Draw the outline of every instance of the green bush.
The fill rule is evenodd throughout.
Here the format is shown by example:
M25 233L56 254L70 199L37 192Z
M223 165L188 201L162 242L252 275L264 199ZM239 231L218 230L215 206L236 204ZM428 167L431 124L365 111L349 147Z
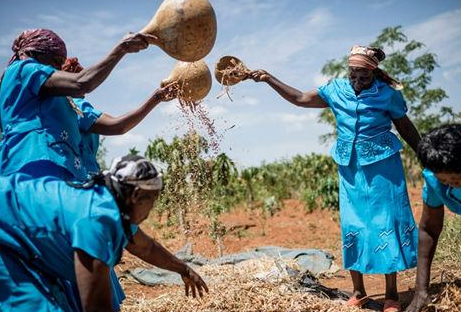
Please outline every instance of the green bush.
M457 215L453 216L445 216L444 227L440 237L436 253L436 260L441 261L448 264L454 264L458 265L461 261L461 217Z

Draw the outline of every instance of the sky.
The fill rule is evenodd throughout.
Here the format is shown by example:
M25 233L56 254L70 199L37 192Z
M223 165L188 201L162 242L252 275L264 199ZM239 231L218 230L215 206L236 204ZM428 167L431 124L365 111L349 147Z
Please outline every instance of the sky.
M251 69L265 69L286 83L303 91L318 87L328 80L321 73L321 68L329 60L346 55L353 44L365 45L374 40L384 27L401 25L408 38L426 43L425 50L436 54L440 66L434 71L432 87L442 87L450 98L443 103L461 111L461 0L348 0L210 0L217 16L218 30L217 39L212 51L205 59L211 70L222 55L236 55ZM300 108L285 101L265 84L246 80L230 89L232 101L226 96L218 97L222 92L221 86L213 80L213 87L203 103L214 120L216 128L223 136L219 150L229 155L239 167L253 166L311 152L328 153L331 146L319 143L319 136L329 132L330 128L318 122L319 110ZM161 0L107 1L71 1L44 0L40 1L0 0L0 65L5 66L11 55L11 43L22 30L30 28L50 28L66 41L69 56L77 56L84 67L93 65L107 54L126 33L138 31L148 23L157 10ZM137 54L126 55L103 84L87 96L88 101L103 112L116 116L136 108L153 93L163 79L168 76L176 61L155 45ZM177 100L159 104L142 123L125 135L106 138L104 145L108 149L107 162L134 147L143 153L150 139L162 137L168 140L187 131L186 121L179 112Z

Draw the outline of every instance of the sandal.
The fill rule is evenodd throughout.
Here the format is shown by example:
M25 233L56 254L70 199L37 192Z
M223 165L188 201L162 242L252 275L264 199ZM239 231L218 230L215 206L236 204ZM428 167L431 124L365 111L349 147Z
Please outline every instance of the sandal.
M385 300L383 311L384 312L401 312L401 307L398 301L387 299L389 300Z
M364 305L369 301L369 297L366 296L359 299L357 296L353 296L355 297L350 297L348 301L345 304L348 306L352 306L360 308Z

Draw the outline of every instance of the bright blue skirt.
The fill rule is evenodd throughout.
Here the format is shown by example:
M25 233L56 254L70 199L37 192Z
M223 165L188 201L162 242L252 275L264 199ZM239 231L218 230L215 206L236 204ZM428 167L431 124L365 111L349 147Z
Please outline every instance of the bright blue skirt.
M340 194L340 212L343 248L343 260L344 268L370 274L388 274L415 267L417 263L417 254L418 232L411 209L400 154L396 153L390 157L372 164L360 166L354 152L349 166L339 166Z

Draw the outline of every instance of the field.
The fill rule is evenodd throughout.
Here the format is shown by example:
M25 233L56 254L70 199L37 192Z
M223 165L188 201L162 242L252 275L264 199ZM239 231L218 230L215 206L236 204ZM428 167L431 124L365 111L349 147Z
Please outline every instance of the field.
M122 278L122 283L127 296L122 311L275 311L358 311L354 308L346 308L342 304L325 299L320 299L311 295L297 292L289 287L294 282L287 279L271 285L256 281L251 277L257 272L268 269L273 263L263 263L251 263L240 269L232 269L226 266L205 268L200 272L206 276L218 276L223 279L222 283L211 285L209 294L201 301L184 298L182 288L161 286L150 287L139 284L131 278ZM224 254L247 250L257 246L272 245L295 248L299 247L318 248L332 253L335 257L335 263L341 267L341 254L340 231L337 211L322 209L315 209L309 212L299 200L289 199L283 201L282 208L272 216L261 218L261 210L253 210L243 205L238 206L231 211L219 216L220 224L229 230L222 240ZM461 235L452 238L448 232L441 241L436 262L433 268L431 287L435 303L425 311L458 311L461 304L461 286L459 262L459 246ZM191 222L191 232L186 235L179 233L177 226L166 226L166 220L153 213L141 227L172 251L180 249L187 241L192 242L194 252L209 257L219 256L216 242L209 234L209 225L207 219L197 215ZM399 275L399 287L400 299L404 306L411 300L415 277L415 269ZM347 291L351 289L351 283L347 271L340 270L331 276L324 276L319 279L323 285ZM381 276L367 275L365 281L368 294L378 301L383 301L384 280ZM120 275L125 276L122 272L135 267L150 267L126 253L121 264L117 268ZM410 196L416 220L419 220L422 204L420 197L421 186L410 188ZM453 241L458 244L454 247Z

